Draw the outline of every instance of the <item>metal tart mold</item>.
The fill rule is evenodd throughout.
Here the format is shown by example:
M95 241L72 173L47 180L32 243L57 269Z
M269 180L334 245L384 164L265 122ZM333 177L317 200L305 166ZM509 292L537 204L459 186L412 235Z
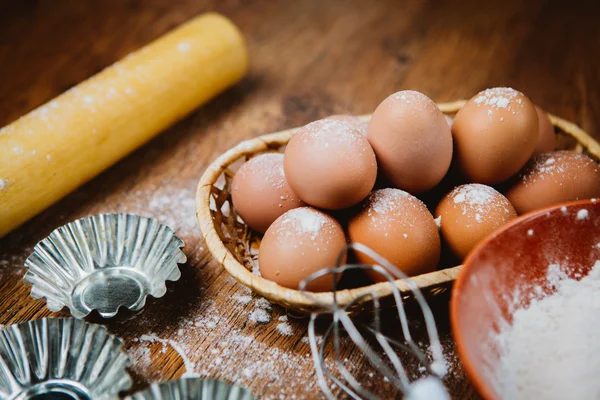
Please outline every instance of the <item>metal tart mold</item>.
M128 390L132 383L126 369L130 364L130 360L122 350L123 344L121 340L109 334L105 327L72 318L61 319L45 318L9 326L0 332L0 399L21 400L38 399L109 400L118 399L119 392Z
M56 229L46 238L37 244L25 263L27 270L23 281L32 285L31 296L36 299L46 298L47 307L52 311L59 311L66 306L74 317L83 318L93 310L97 310L102 317L107 318L115 316L121 306L136 311L143 307L148 294L158 299L166 293L166 281L177 281L181 275L178 264L186 261L186 257L181 250L184 244L171 228L154 219L130 214L101 214L76 220Z
M153 384L146 390L136 393L125 400L228 400L256 400L248 389L239 386L233 385L221 380L213 379L187 378L182 379Z

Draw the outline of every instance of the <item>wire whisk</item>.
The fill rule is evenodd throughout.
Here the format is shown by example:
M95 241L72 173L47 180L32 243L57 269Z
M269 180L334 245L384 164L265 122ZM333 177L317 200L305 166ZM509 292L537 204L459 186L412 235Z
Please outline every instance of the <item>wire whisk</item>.
M442 380L447 371L434 316L422 293L411 279L396 268L387 260L366 246L359 243L353 243L347 245L339 255L334 268L324 269L312 274L300 283L300 288L307 296L311 293L304 290L311 281L327 275L333 275L332 303L322 304L322 308L311 314L309 325L309 340L319 386L327 399L335 399L328 383L327 377L353 399L381 399L377 395L360 383L345 366L341 356L342 350L342 335L344 331L356 347L363 354L374 369L385 378L407 399L441 400L450 398L445 389ZM337 288L341 275L350 270L371 270L379 273L392 284L393 298L396 305L403 337L395 339L382 334L380 312L380 301L375 293L366 294L355 299L345 307L340 307L337 301ZM402 296L394 283L395 278L405 280L421 310L425 322L429 343L430 358L413 340ZM371 326L353 320L348 310L355 304L370 296L373 304L373 322ZM425 367L429 375L411 382L406 370L398 354L398 350L410 353ZM374 265L346 263L347 256L350 251L362 253L374 261ZM334 363L337 374L325 364L325 347L329 340L333 340ZM322 341L318 342L315 325L318 318L328 316L331 321L324 331ZM373 337L379 348L379 351L367 340L367 335Z

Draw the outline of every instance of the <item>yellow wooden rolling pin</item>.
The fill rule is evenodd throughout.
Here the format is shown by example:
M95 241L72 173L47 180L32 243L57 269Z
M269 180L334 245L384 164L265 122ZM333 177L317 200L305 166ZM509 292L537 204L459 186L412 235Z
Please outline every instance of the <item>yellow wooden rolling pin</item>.
M248 69L248 57L244 39L232 22L218 14L204 14L190 21L120 61L0 130L0 238L98 174L209 99L240 80Z

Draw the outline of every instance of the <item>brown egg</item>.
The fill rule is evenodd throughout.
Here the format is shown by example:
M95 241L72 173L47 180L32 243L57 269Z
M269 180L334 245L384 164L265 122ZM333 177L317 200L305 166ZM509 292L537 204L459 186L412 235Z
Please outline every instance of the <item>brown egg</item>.
M551 122L546 112L544 112L539 106L535 106L538 117L539 127L539 135L538 142L534 150L533 156L540 154L553 151L555 146L556 139L554 127Z
M541 154L533 158L519 175L515 183L509 188L505 194L516 210L520 214L562 202L600 197L600 166L588 156L572 151L563 151L565 150Z
M539 137L537 112L530 100L521 93L511 88L493 88L481 92L468 101L455 117L452 126L455 148L455 155L462 171L473 182L488 184L495 184L503 182L515 174L522 168L532 155Z
M329 215L309 207L302 207L288 211L276 220L266 232L261 242L259 252L259 269L263 278L270 280L282 286L294 289L298 289L300 282L311 274L325 268L334 268L338 256L346 244L345 234L339 223ZM327 275L314 280L306 289L317 292L332 290L333 280L333 275Z
M284 163L285 176L294 192L306 203L319 208L330 209L340 209L349 207L358 203L366 197L374 186L377 174L377 164L375 155L365 136L344 122L332 119L323 119L309 124L300 129L291 139L286 147Z
M407 90L398 92L386 98L376 109L369 124L367 136L377 156L379 166L388 178L398 187L412 193L419 193L431 189L441 181L448 170L452 157L452 138L450 129L444 115L433 101L421 93L414 91Z
M496 229L517 216L516 212L510 202L500 193L491 187L480 184L467 184L455 188L442 199L437 207L435 214L439 220L442 237L454 254L462 259L484 238Z
M374 191L365 201L360 212L351 219L348 226L348 230L350 241L364 244L388 260L404 273L411 277L436 270L440 255L440 240L437 226L431 214L420 200L406 192L398 189L387 188ZM360 262L368 264L374 262L368 257L360 253L356 255ZM384 277L380 273L370 272L370 277L376 281L385 281Z
M350 115L345 115L339 114L341 115L333 115L326 118L332 119L344 122L351 126L354 129L366 136L367 132L368 125L356 116Z
M232 183L231 192L234 208L247 225L258 232L264 233L271 224L280 216L288 210L305 205L302 201L296 196L285 179L283 164L284 156L278 153L268 153L254 157L241 166L235 175Z

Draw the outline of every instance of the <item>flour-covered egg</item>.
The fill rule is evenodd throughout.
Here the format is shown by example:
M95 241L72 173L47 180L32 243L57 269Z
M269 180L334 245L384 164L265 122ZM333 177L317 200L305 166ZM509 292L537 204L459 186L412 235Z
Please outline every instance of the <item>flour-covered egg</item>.
M600 166L588 156L574 151L563 150L538 155L532 159L519 175L515 182L505 193L508 200L512 203L516 210L520 214L562 202L600 197Z
M309 207L300 207L289 211L278 218L267 230L261 242L259 250L259 270L263 278L267 279L287 288L298 289L300 282L313 273L325 268L333 268L340 253L346 244L346 238L343 229L335 219L327 214ZM315 280L307 286L308 290L316 292L329 291L333 288L333 275L326 275Z
M449 168L452 158L453 145L450 128L445 116L433 101L423 94L415 91L405 90L393 94L385 99L375 110L369 123L367 136L376 154L379 167L390 181L396 186L411 193L420 193L432 189L442 180Z
M461 110L455 116L452 126L452 133L454 140L456 159L463 173L473 182L491 185L503 182L518 172L527 162L531 157L538 142L539 135L538 116L534 105L525 95L511 88L493 88L481 92L469 100Z
M244 163L236 173L232 182L231 193L234 208L247 225L260 233L264 233L271 224L280 216L288 210L305 205L296 195L287 182L284 173L283 163L284 155L279 153L266 153L255 157Z
M377 175L377 164L375 155L366 137L348 124L342 121L326 118L309 124L301 128L290 140L285 151L284 165L285 175L292 189L301 200L314 207L332 210L350 207L358 203L366 197L373 188Z
M456 256L462 259L484 238L498 228L517 216L513 207L506 197L491 187L480 184L466 184L456 188L446 195L438 204L435 214L439 221L442 238Z
M330 116L326 119L332 119L344 122L361 133L366 136L367 132L368 124L357 117L352 115L340 114Z
M398 189L387 188L373 191L362 205L360 211L349 221L348 230L350 241L364 244L388 260L407 275L412 276L434 271L437 266L440 255L440 239L436 224L432 216L426 207L420 200L408 193ZM359 261L365 263L374 262L369 257L361 253L356 253ZM377 272L369 271L370 277L376 281L382 281L386 279Z

